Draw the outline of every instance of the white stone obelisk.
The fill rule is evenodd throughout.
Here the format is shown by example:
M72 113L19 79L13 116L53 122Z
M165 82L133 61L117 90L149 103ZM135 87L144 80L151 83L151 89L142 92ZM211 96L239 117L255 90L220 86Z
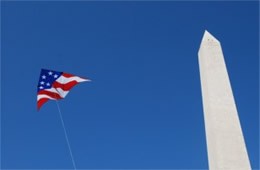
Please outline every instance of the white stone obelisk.
M208 155L209 169L212 170L250 170L251 168L249 160L237 111L229 79L221 47L220 42L209 33L205 31L200 47L198 55L199 57L199 63L201 83L204 115L205 123Z

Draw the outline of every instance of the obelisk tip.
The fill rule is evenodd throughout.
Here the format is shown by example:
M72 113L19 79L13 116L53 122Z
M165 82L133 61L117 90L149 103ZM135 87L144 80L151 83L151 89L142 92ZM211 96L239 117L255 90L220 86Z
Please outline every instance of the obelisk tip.
M206 30L205 31L202 39L202 43L215 43L213 42L217 43L220 43L215 37Z

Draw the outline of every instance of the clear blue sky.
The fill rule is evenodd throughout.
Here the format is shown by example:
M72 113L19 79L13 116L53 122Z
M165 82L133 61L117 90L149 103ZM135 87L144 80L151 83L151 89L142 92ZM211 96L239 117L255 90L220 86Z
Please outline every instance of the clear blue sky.
M92 83L83 83L74 87L66 99L60 101L60 105L77 168L141 168L204 169L208 167L197 52L205 29L221 41L230 78L252 167L259 169L259 89L259 21L259 2L82 2L14 2L2 2L1 9L1 81L1 116L2 148L1 152L2 168L61 168L73 168L55 101L47 102L38 113L36 107L37 85L41 68L67 72L92 79Z

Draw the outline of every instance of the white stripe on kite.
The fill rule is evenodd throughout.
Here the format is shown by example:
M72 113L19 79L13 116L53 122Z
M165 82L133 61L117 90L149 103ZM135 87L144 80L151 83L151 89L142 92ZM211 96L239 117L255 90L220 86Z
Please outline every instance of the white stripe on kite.
M48 98L49 99L56 100L56 99L44 94L41 94L37 95L37 101L38 101L43 98Z
M56 81L62 84L65 84L69 82L73 81L82 82L89 81L91 80L81 78L77 76L75 76L67 78L63 76L60 76Z

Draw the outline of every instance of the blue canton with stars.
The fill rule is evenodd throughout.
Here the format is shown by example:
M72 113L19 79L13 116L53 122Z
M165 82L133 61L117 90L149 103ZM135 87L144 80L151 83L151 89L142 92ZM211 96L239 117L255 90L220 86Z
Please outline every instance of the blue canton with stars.
M62 75L62 72L59 72L50 70L42 69L40 75L39 81L37 89L38 92L45 89L49 89L51 88L53 83Z

